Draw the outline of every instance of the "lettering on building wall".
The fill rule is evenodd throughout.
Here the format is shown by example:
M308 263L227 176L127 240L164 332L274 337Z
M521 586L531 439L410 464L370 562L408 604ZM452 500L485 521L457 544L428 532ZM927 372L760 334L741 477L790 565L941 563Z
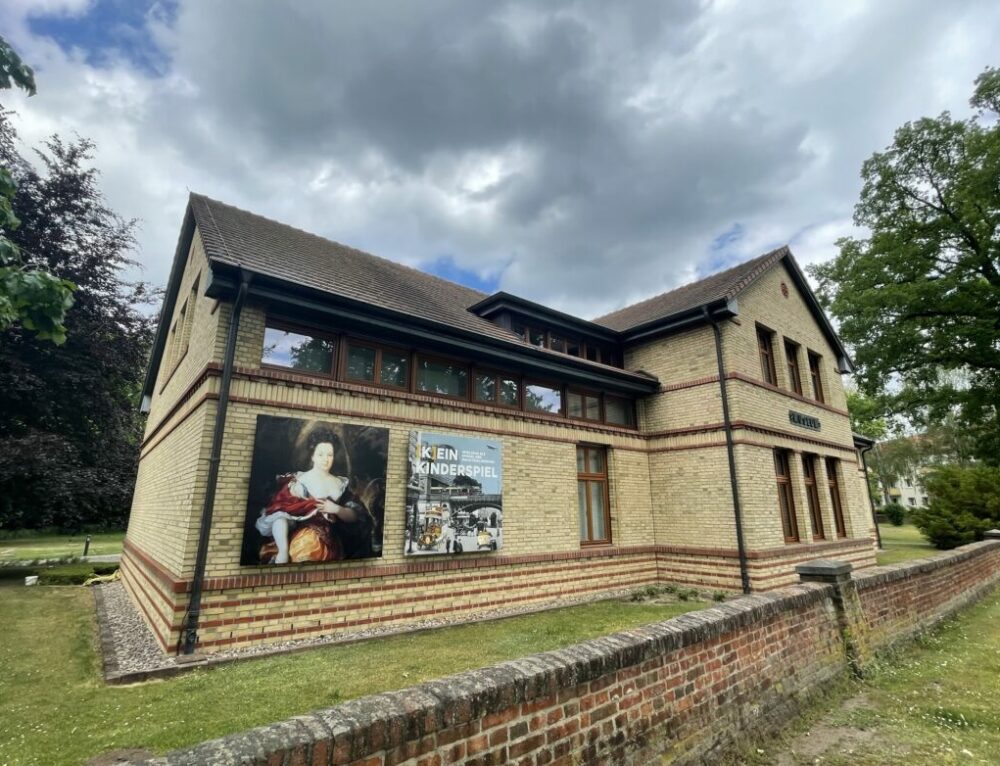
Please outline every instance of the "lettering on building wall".
M382 556L385 490L389 431L383 428L258 415L241 557L241 565L315 563Z
M411 556L496 551L502 547L503 537L502 476L502 442L459 435L411 431L409 443L409 471L406 500L406 520L404 538L404 553Z
M813 430L819 431L821 428L821 423L818 418L789 410L789 421L795 425Z

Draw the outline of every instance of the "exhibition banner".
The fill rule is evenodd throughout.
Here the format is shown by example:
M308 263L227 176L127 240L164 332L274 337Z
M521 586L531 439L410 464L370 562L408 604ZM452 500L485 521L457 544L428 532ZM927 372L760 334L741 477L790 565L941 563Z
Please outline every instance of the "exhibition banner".
M313 563L381 556L389 431L383 428L258 415L241 556L241 565Z
M407 489L404 553L409 556L432 555L455 555L480 551L487 552L499 550L503 543L502 473L502 442L460 435L411 431L409 441L409 469Z

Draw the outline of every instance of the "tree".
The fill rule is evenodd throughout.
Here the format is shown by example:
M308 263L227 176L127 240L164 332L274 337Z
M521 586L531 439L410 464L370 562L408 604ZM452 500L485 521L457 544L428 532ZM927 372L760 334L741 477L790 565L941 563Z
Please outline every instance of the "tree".
M892 145L863 163L863 187L853 220L869 232L869 237L840 239L838 258L812 268L823 302L840 323L841 336L853 347L857 384L864 395L884 395L895 413L904 413L919 425L954 412L976 440L978 456L995 464L1000 462L1000 428L996 414L1000 396L1000 125L1000 70L988 69L978 79L971 103L979 113L968 120L954 120L948 113L907 123L896 132ZM887 394L886 381L900 384Z
M39 338L62 344L65 339L64 315L72 304L74 286L70 281L60 279L41 269L25 269L19 247L7 236L21 225L12 207L16 186L10 168L0 163L0 332L18 321L25 329L34 330ZM0 90L18 86L33 96L36 91L33 72L20 58L4 39L0 36Z
M931 498L929 507L915 510L911 515L915 524L933 544L940 548L951 548L983 539L984 534L987 530L1000 527L1000 468L976 465L971 467L944 466L933 471L927 478L926 485Z
M93 144L83 139L68 143L53 137L39 153L41 171L15 152L14 131L6 113L0 112L0 163L10 168L18 186L11 204L22 224L10 233L29 270L42 268L78 285L75 304L66 314L67 339L61 347L45 341L18 323L0 331L0 527L78 527L86 523L120 527L127 515L135 476L142 423L136 406L152 336L152 320L137 309L151 297L145 285L125 282L122 271L133 265L127 256L133 245L133 223L120 218L107 208L97 186L97 172L88 165Z

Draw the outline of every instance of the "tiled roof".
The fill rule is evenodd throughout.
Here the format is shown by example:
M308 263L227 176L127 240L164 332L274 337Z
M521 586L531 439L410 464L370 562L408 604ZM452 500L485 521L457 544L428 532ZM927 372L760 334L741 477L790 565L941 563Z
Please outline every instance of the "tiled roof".
M715 301L733 298L780 259L790 254L788 247L782 247L701 280L677 288L673 290L594 319L595 323L621 332L696 308Z
M190 205L209 258L266 275L433 322L521 344L520 336L468 311L468 307L484 300L486 294L374 255L366 253L197 194L191 194Z

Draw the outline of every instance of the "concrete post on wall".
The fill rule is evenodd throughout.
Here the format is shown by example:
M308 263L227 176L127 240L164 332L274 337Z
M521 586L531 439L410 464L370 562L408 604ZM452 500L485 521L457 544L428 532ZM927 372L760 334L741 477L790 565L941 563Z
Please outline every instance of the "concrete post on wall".
M833 586L832 600L836 613L838 625L845 649L847 662L851 672L857 678L863 677L864 666L870 657L870 652L865 639L865 620L855 584L851 574L853 568L852 563L820 559L797 565L796 570L801 582L810 582L827 584Z

